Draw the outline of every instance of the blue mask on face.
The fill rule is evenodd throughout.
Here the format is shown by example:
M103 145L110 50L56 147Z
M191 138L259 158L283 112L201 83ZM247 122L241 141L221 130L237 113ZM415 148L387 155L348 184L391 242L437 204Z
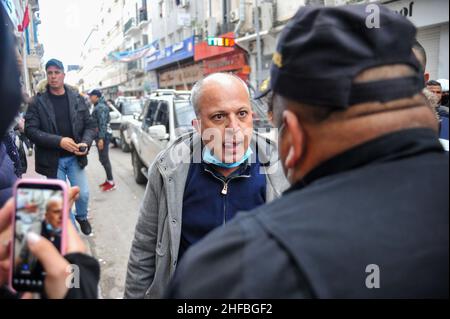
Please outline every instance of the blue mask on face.
M59 228L54 228L50 223L46 223L46 225L47 231L48 231L54 234L61 234L62 230Z
M235 163L224 163L216 158L216 157L212 155L212 151L209 148L205 147L203 153L203 158L204 162L223 168L228 169L239 167L241 165L249 159L253 153L253 152L250 147L248 149L244 155L241 160Z

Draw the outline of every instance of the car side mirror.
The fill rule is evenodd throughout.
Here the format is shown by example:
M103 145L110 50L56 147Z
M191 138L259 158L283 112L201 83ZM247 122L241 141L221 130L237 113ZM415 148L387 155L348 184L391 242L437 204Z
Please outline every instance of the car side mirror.
M166 126L164 125L157 125L149 128L149 135L153 138L160 140L167 140L169 139L169 135L167 132Z
M136 120L140 120L140 113L135 112L134 114L133 112L133 119Z

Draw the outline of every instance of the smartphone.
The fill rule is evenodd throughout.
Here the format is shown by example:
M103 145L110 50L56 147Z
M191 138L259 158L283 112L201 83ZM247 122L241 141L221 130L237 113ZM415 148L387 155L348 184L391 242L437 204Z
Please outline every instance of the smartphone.
M16 183L14 188L15 208L15 212L13 215L13 231L10 274L10 288L17 292L41 292L44 287L44 282L46 274L44 269L35 256L32 255L28 248L27 241L27 234L33 232L47 239L64 255L66 250L66 228L68 220L68 189L67 184L62 181L54 180L44 180L22 179Z

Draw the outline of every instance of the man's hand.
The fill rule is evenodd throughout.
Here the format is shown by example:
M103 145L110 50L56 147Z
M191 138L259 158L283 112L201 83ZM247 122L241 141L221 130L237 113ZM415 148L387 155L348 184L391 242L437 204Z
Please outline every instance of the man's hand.
M81 143L77 145L77 150L74 154L77 156L83 156L87 155L89 151L88 146L86 143ZM85 151L81 152L80 149L81 148L85 148Z
M79 148L77 143L71 138L69 138L65 137L64 139L63 137L60 143L60 147L65 150L71 153L74 153L79 151Z
M104 147L104 141L105 140L101 139L97 141L97 147L99 151L103 151Z
M27 240L30 251L36 256L43 266L47 274L45 281L45 292L50 299L62 299L67 295L68 289L66 282L67 277L71 274L69 264L67 261L59 252L51 242L39 235L34 233L27 234ZM9 258L11 251L11 231L12 227L11 223L14 210L14 200L10 199L0 211L0 286L7 284L10 267ZM67 219L67 241L66 254L79 253L85 253L87 248L77 233L71 221ZM78 197L80 191L78 187L74 187L69 190L69 207L71 207Z

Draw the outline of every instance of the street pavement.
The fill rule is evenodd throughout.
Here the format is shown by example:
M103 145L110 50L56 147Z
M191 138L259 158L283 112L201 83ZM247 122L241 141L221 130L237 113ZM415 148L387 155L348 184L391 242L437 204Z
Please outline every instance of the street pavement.
M89 182L90 192L89 219L93 228L93 234L89 236L82 236L86 243L92 255L98 259L101 265L101 277L100 288L101 298L116 299L124 297L123 296L128 258L138 214L139 207L145 191L145 186L137 185L134 180L131 162L131 155L115 148L111 148L110 155L114 176L117 186L117 190L106 193L101 192L98 186L105 181L106 176L104 170L99 161L95 145L91 150L87 172ZM34 158L28 157L28 172L25 177L39 177L34 171Z

